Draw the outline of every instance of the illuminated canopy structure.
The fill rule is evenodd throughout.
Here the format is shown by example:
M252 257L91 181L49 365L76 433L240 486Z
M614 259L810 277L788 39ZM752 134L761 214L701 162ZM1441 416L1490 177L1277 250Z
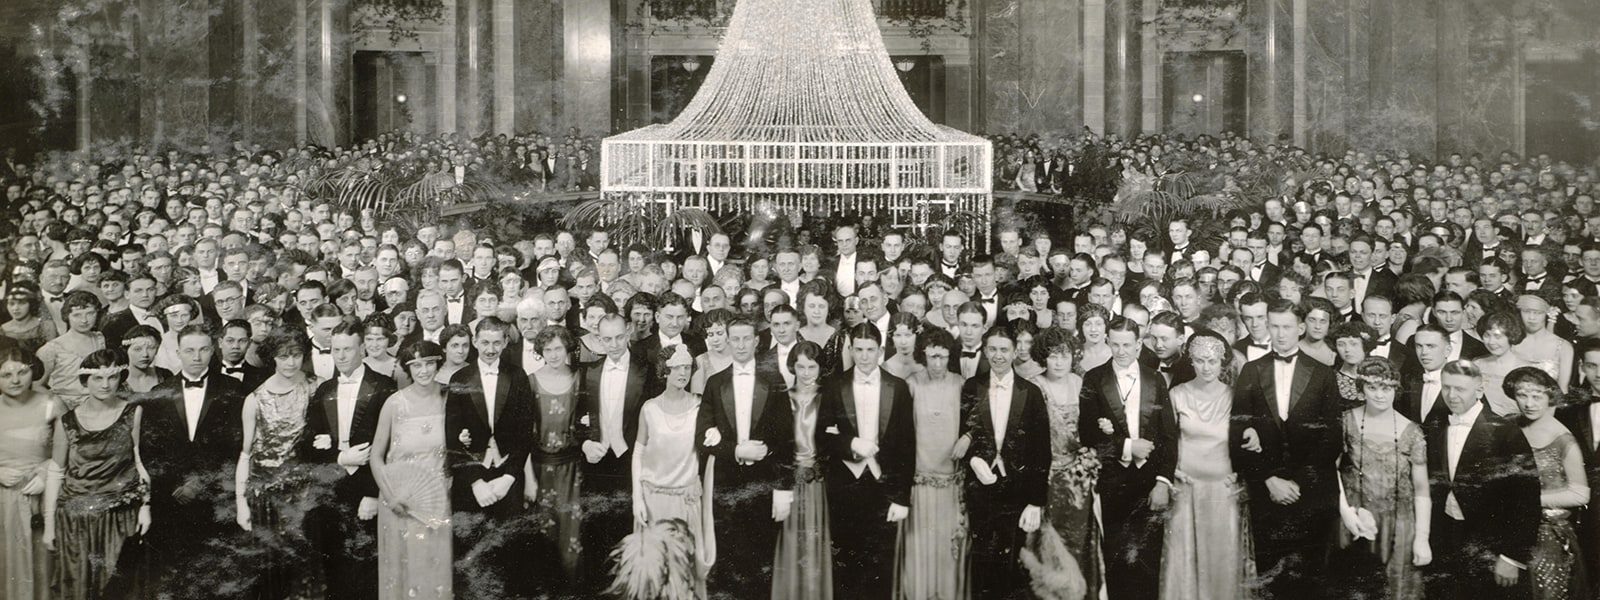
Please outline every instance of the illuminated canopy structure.
M885 48L870 0L739 0L716 58L702 87L684 111L671 123L648 126L605 139L602 145L602 192L665 207L698 207L712 211L768 207L781 211L803 210L816 214L844 209L888 209L897 225L924 228L959 212L981 215L982 223L965 222L972 233L985 237L991 200L991 145L987 140L930 122L907 95Z

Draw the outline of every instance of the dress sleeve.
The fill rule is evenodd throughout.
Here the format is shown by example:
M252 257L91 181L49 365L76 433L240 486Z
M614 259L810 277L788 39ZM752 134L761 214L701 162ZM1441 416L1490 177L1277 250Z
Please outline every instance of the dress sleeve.
M1426 444L1424 436L1419 426L1414 423L1408 422L1402 434L1401 447L1411 465L1425 465L1427 460Z

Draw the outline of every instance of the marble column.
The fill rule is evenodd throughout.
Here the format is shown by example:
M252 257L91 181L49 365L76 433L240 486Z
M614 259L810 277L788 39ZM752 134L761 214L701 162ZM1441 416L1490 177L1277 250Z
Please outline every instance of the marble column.
M1307 0L1292 0L1293 38L1293 135L1294 145L1303 148L1307 146L1307 52L1309 41L1308 13Z
M1083 113L1085 126L1097 134L1104 134L1106 130L1106 0L1084 0L1082 52L1083 76Z
M537 130L548 133L557 127L559 117L558 113L563 89L563 2L547 0L536 2L518 2L513 13L515 53L513 63L516 100L514 107L515 129L521 131Z
M386 56L380 55L374 59L374 74L373 93L375 100L372 104L374 111L375 132L380 134L395 131L395 120L397 91L395 71L400 67Z
M1141 27L1140 79L1141 119L1141 131L1148 134L1159 133L1162 128L1162 108L1163 50L1155 27ZM1158 17L1161 0L1141 0L1141 23L1150 23Z
M1468 16L1462 10L1441 10L1437 16L1436 27L1438 58L1438 88L1436 97L1437 107L1438 141L1435 150L1436 154L1444 154L1452 151L1473 150L1465 147L1465 108L1464 101L1467 96L1468 74Z
M611 118L612 16L611 3L603 0L563 0L562 14L564 34L563 74L565 82L561 115L562 131L567 127L578 127L585 135L596 135L610 130Z
M1026 1L1018 4L1019 37L1016 52L1023 66L1016 88L1018 116L1017 131L1037 132L1050 137L1080 130L1083 123L1080 84L1082 64L1080 23L1082 12L1077 3Z
M1248 130L1251 137L1275 143L1292 130L1293 83L1291 42L1292 38L1292 11L1288 0L1246 0L1247 25L1252 34L1247 42L1246 52L1250 73L1248 87Z
M140 132L138 137L159 146L166 144L195 144L205 140L209 111L209 57L206 41L210 29L208 0L138 0L138 53L140 57ZM128 110L124 105L112 110Z
M461 68L464 72L457 88L460 105L459 124L463 133L473 138L482 132L482 73L484 65L482 51L484 42L480 25L482 0L459 0L463 6L459 14L460 18L457 23L459 50L462 54Z
M308 7L304 1L295 1L293 38L295 104L294 116L296 145L304 145L308 138L308 85L309 77L307 59L308 30L309 24Z
M514 36L514 26L515 20L513 0L494 0L492 21L493 27L493 132L497 134L510 135L514 133L515 96L516 80Z
M973 71L970 54L945 54L945 86L944 91L946 99L945 124L962 131L974 131L974 106L977 101L973 89Z
M435 129L436 133L453 133L457 131L457 24L457 0L441 0L443 5L441 29L441 48L436 71L436 99L438 111L436 118L437 125Z
M1138 132L1141 125L1142 50L1141 28L1142 0L1108 0L1106 68L1108 80L1106 107L1107 132L1129 138Z

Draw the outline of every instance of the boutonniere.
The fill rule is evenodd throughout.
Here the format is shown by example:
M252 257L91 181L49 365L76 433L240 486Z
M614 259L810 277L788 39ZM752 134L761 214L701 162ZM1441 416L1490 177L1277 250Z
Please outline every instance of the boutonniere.
M471 437L470 432L466 429L462 429L458 436L458 440L464 445L471 445Z
M315 437L312 443L314 449L321 450L331 449L332 445L331 436L327 434L320 434Z
M585 414L580 417L579 421L579 425L587 427L590 426L590 416L587 414Z
M1106 418L1100 418L1096 421L1098 426L1104 434L1109 435L1114 434L1114 429L1110 420Z

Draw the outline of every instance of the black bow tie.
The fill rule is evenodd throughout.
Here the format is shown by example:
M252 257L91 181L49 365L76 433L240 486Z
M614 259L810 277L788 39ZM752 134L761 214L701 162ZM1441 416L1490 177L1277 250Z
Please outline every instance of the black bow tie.
M1169 373L1173 369L1173 365L1165 363L1162 363L1157 366L1157 373Z
M995 304L998 298L990 296L992 297L980 298L979 301L984 304Z
M1285 355L1276 353L1272 355L1275 360L1285 363L1292 363L1298 355L1298 352Z
M975 351L962 351L962 359L971 358L977 358L979 355L979 351L973 350Z
M183 387L187 389L192 388L203 389L205 385L205 379L203 378L196 380L191 380L187 378L183 378Z
M238 366L224 366L222 371L226 374L242 374L246 368L242 365Z
M1375 343L1377 345L1385 345L1391 343L1391 338L1389 337L1379 338Z
M50 297L46 297L46 301L52 304L60 304L64 300L64 296L52 296Z
M324 355L331 355L331 348L312 347L317 354Z
M1268 343L1259 343L1253 341L1249 342L1249 346L1260 349L1265 350L1270 350L1270 347Z

